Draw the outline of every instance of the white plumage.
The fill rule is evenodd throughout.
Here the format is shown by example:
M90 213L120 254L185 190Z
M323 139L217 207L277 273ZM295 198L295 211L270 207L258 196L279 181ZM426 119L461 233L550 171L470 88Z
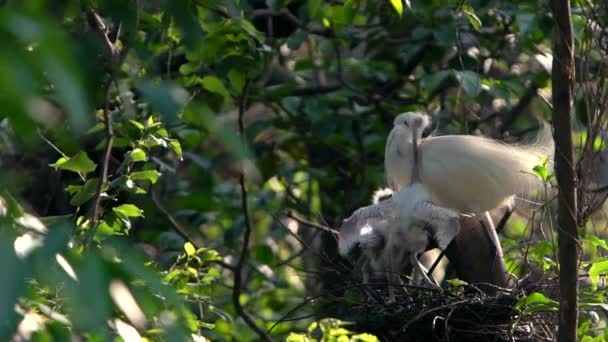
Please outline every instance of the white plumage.
M553 149L552 140L546 128L536 144L530 146L510 145L482 137L467 135L451 135L432 137L421 139L422 132L429 124L429 118L422 113L401 113L394 121L394 126L388 137L385 152L385 171L388 184L391 189L398 190L411 183L414 154L412 144L418 143L420 181L431 197L433 203L465 213L480 213L496 208L514 195L525 194L543 185L533 173L534 166L541 164L543 158L551 158Z

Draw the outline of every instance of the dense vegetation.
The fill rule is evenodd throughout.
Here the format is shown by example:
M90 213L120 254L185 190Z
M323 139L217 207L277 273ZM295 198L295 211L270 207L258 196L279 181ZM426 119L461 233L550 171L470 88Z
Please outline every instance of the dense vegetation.
M374 341L375 336L351 333L338 320L321 318L344 316L336 301L352 300L343 281L351 265L337 256L335 236L314 226L337 227L353 210L368 203L373 190L385 185L383 170L384 144L396 113L423 110L431 115L440 134L478 134L515 142L551 117L552 19L548 3L528 0L414 1L347 1L117 0L0 0L0 219L0 340L20 334L22 339L70 341L72 335L88 340L165 340L172 341L289 339L295 342L324 337L326 341ZM602 154L605 131L608 12L603 3L573 2L577 70L574 127L579 184L577 221L582 249L579 336L584 342L606 340L607 225L601 208L608 180L598 169L592 157ZM526 294L515 307L523 312L553 312L558 305L550 290L558 271L554 233L555 200L549 185L554 182L553 169L540 165L535 172L548 183L542 206L511 218L501 238L508 270L519 279L532 277L538 291Z

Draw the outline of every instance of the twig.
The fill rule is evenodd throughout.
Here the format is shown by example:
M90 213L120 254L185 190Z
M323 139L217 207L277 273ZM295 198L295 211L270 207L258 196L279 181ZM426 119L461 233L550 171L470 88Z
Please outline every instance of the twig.
M321 86L305 87L294 89L288 96L309 96L314 95L331 93L340 90L342 87L342 85L330 85L326 86Z
M426 316L431 313L463 304L464 304L470 301L469 299L465 299L467 300L463 300L432 308L432 309L423 312L419 314L412 319L407 322L402 328L400 331L405 332L409 326L418 321L425 316Z
M262 339L266 341L272 341L272 339L257 325L254 320L244 309L240 302L240 297L243 285L242 270L247 261L248 255L248 250L251 234L253 229L248 204L248 193L245 180L245 168L243 163L239 177L239 181L241 196L241 202L245 223L245 230L243 234L243 239L242 246L238 260L234 268L234 285L232 295L233 304L238 315L242 317L246 324ZM245 111L246 103L251 83L248 79L244 86L239 100L238 127L240 137L245 143L244 121L243 117Z
M253 11L253 17L263 17L278 16L282 15L292 23L301 29L311 34L327 37L334 37L335 33L330 29L323 28L311 26L303 22L292 13L285 7L282 11L276 12L271 9L261 9Z
M103 157L101 164L100 178L94 199L94 203L92 215L92 229L89 235L87 245L92 241L96 232L100 215L101 215L101 202L103 190L107 184L108 174L108 170L114 138L111 115L109 112L109 102L111 83L111 79L106 86L104 100L103 114L104 122L104 132L106 140Z
M336 236L340 233L336 230L319 224L315 223L309 221L298 217L292 213L291 212L287 212L286 216L294 220L303 225L304 225L323 231L327 232Z
M474 124L478 125L481 123L489 121L496 117L502 117L502 123L500 128L501 132L505 132L515 121L520 114L525 110L538 93L538 85L533 82L524 92L516 104L512 107L506 110L503 110L492 113L474 122Z
M174 231L179 235L186 241L192 243L197 249L202 247L195 240L191 238L186 228L183 227L164 206L160 201L156 192L152 191L151 194L151 199L153 203L160 212L165 215L167 219L170 223ZM234 270L234 267L223 261L219 260L214 260L210 262L232 271Z
M86 240L87 248L92 240L93 240L98 227L99 220L101 213L101 203L103 190L106 186L108 178L108 170L114 138L113 124L111 114L109 109L111 85L114 78L111 76L104 88L105 89L103 109L104 131L106 141L101 167L99 183L94 199L94 203L91 218L92 227ZM120 52L115 46L110 39L107 32L107 28L99 15L91 8L87 8L86 12L89 23L100 36L104 42L108 52L109 60L112 66L110 71L113 77L114 69L114 63L120 63L119 58Z

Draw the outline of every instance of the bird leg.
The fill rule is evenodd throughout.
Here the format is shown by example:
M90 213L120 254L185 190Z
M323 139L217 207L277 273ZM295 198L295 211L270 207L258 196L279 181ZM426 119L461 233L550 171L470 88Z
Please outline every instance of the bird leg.
M412 281L414 277L416 272L420 273L422 277L423 281L424 281L433 288L440 288L436 281L427 275L427 271L425 267L420 263L417 257L414 253L411 253L409 259L410 257L410 262L412 265Z
M498 258L502 259L502 251L499 239L490 214L487 211L482 214L482 219L480 223L490 244L492 245L494 261L493 265L495 264Z
M390 244L387 246L388 256L389 254L388 265L387 281L388 283L388 298L387 303L392 303L396 302L395 291L395 286L398 286L404 289L404 290L407 295L407 290L405 290L405 286L400 277L400 269L402 265L403 258L405 253L401 247L395 244Z

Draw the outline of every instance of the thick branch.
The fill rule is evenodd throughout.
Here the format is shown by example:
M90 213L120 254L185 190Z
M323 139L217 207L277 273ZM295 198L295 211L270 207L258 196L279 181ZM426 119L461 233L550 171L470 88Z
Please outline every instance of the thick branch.
M574 61L573 32L569 0L551 0L551 5L554 21L554 44L552 72L552 92L555 150L555 168L558 185L558 204L557 223L559 252L558 256L560 268L559 273L560 297L558 342L576 342L577 332L578 310L577 306L579 242L576 221L576 180L573 154L572 131L570 115L572 108L575 68Z

